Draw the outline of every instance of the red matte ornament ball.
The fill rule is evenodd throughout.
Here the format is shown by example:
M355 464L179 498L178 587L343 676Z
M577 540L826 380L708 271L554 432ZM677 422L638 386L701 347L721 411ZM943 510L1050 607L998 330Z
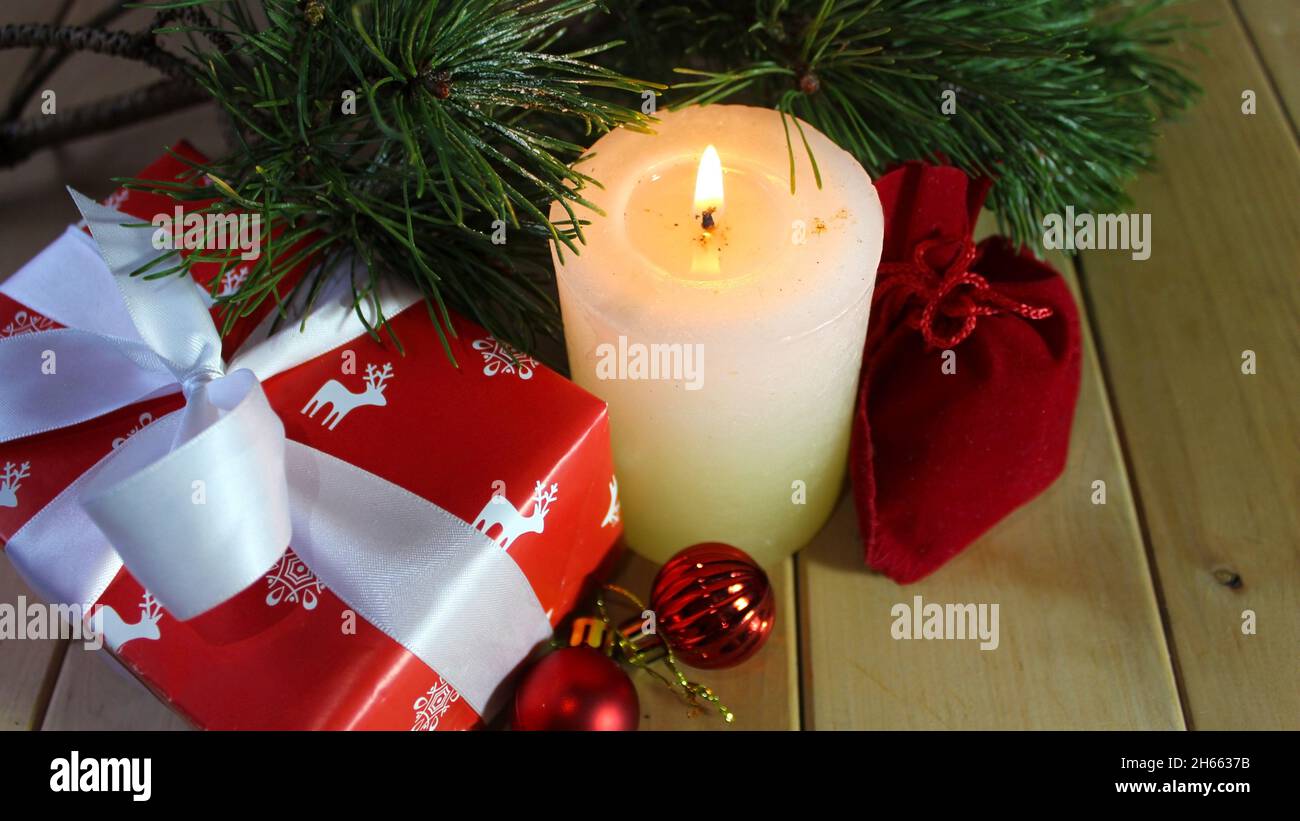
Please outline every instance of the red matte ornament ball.
M750 556L737 548L721 543L703 543L685 549L668 560L656 576L651 593L651 606L655 613L657 629L681 661L695 668L714 669L735 666L749 658L761 648L771 634L775 613L775 598L767 575Z
M631 680L617 663L589 646L579 645L556 650L545 656L524 673L518 684L515 695L513 729L535 731L628 731L637 729L639 721L639 699Z

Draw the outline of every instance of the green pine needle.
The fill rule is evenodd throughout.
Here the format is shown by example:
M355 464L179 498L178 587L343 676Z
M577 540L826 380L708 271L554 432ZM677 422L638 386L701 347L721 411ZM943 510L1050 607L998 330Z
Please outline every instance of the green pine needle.
M668 101L676 105L734 100L781 110L791 153L809 148L797 116L824 132L877 175L905 159L942 159L997 180L989 199L1005 232L1021 243L1038 246L1043 215L1065 210L1111 212L1123 205L1126 183L1150 164L1158 118L1184 109L1199 90L1166 53L1192 26L1163 11L1171 0L529 0L177 0L151 8L188 8L164 29L185 36L193 75L225 111L236 130L237 147L178 185L133 181L183 200L218 200L207 209L256 211L276 235L239 290L219 299L227 326L273 299L294 262L321 260L296 287L314 297L330 264L349 259L371 271L356 284L356 305L374 304L379 277L404 276L418 286L446 346L449 307L461 311L503 339L529 350L537 334L558 334L549 247L580 254L583 224L573 206L591 206L583 191L598 183L571 166L598 135L619 126L647 131L654 121L641 111L643 95L667 86L631 78L677 79ZM955 92L956 112L941 112L945 91ZM343 113L344 92L355 92L355 113ZM494 230L505 225L507 243L493 243ZM550 221L551 202L560 202L565 214ZM383 320L372 333L393 335Z
M1151 162L1158 117L1182 111L1200 90L1163 51L1192 29L1182 18L1158 13L1174 0L799 0L691 0L685 3L656 0L612 0L620 34L632 41L624 63L652 76L674 69L681 80L671 90L674 107L725 100L770 106L809 122L856 156L874 177L905 160L943 158L973 174L986 174L998 180L989 197L1004 233L1034 248L1041 244L1043 216L1071 205L1078 211L1111 212L1126 204L1125 185ZM955 91L956 113L941 111L944 90Z
M639 110L641 90L655 87L588 62L582 56L601 50L589 45L576 55L549 50L566 25L598 9L592 0L505 2L497 0L307 0L193 0L156 7L197 6L207 14L211 26L173 25L169 31L187 34L194 75L235 123L242 144L228 156L200 168L191 180L162 187L179 200L222 199L212 210L235 208L258 212L276 234L273 253L263 253L238 291L220 299L226 329L270 299L295 262L308 259L300 244L309 240L316 259L338 259L340 250L368 266L373 276L357 284L356 303L374 303L377 276L403 276L413 280L425 296L440 334L452 333L446 307L455 307L502 338L528 348L537 333L557 333L557 310L547 285L550 274L548 239L577 250L581 226L570 219L556 226L547 217L551 201L591 206L581 192L594 181L569 167L583 151L570 134L596 135L620 126L645 129L651 120ZM229 36L231 49L214 49L204 33L217 28ZM615 92L632 107L603 99L592 91ZM344 92L355 92L355 113L344 113ZM319 269L298 287L319 289ZM506 244L491 240L504 224ZM158 189L159 184L138 180L133 185Z

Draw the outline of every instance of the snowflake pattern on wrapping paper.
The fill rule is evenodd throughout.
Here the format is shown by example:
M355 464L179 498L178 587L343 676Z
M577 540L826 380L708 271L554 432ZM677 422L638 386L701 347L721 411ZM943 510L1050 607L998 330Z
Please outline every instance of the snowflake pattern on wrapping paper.
M296 554L289 550L280 559L276 565L265 578L269 589L266 601L267 606L277 606L281 601L300 602L305 610L314 610L319 601L318 594L324 590L325 586Z
M217 297L227 297L237 292L249 275L251 270L249 265L246 263L226 271L223 275Z
M152 414L146 412L141 414L138 419L138 423L131 428L124 436L117 437L113 440L112 445L113 449L119 448L132 436L154 421Z
M117 189L100 203L106 207L120 211L122 206L129 200L130 192L126 189ZM84 218L77 223L77 228L88 228L88 223Z
M483 371L485 375L491 377L501 373L511 375L517 374L521 380L530 380L539 364L537 360L519 351L512 346L489 336L489 337L472 341L472 347L480 353L485 363Z
M122 206L127 202L130 196L129 190L125 189L117 189L103 201L103 205L109 208L120 211Z
M49 330L53 328L55 324L52 320L38 313L32 311L20 310L15 313L12 318L0 331L0 338L4 338Z
M436 730L441 718L450 708L451 704L460 699L460 694L448 683L439 677L427 693L416 700L413 705L415 712L415 718L411 731L431 731Z

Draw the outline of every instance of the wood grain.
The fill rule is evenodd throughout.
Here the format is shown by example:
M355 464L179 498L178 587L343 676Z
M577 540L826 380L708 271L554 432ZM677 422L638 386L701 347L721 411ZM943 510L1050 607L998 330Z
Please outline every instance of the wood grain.
M1097 346L1088 341L1082 392L1067 473L1041 497L1007 519L951 564L920 584L902 588L864 569L852 506L844 502L814 544L772 576L780 597L776 634L760 655L733 671L697 672L738 715L734 728L1156 728L1199 727L1300 727L1299 648L1300 499L1300 410L1295 385L1300 383L1300 221L1295 217L1300 170L1294 127L1300 108L1300 4L1287 0L1202 0L1187 6L1197 18L1218 23L1203 34L1209 54L1185 51L1207 93L1184 122L1169 127L1157 150L1161 169L1133 186L1138 208L1153 215L1153 256L1140 264L1117 252L1085 252L1080 265ZM44 153L15 170L0 171L0 279L36 253L73 217L61 188L68 181L93 195L108 192L107 176L132 174L174 137L188 136L209 152L220 150L216 117L208 106ZM64 642L0 642L0 727L180 729L186 725L110 660ZM889 637L890 606L919 594L928 602L999 602L1001 646L981 652L974 642L895 641ZM122 61L79 54L52 81L62 107L149 82L153 72ZM711 715L693 714L657 682L636 673L645 729L713 729L723 725ZM616 580L646 594L655 567L632 555ZM4 4L4 19L37 19L52 13L52 3L20 0ZM6 90L28 53L0 50L0 90ZM0 602L27 593L7 562L0 561ZM1094 479L1108 482L1108 504L1090 504ZM1241 612L1257 613L1258 635L1241 635ZM1257 115L1241 114L1241 91L1257 92ZM1240 373L1245 348L1258 355L1258 374ZM79 0L71 18L86 19L101 3ZM1180 703L1175 670L1187 700Z
M66 641L34 641L0 640L0 729L11 730L39 727L62 660ZM31 193L30 188L39 187L46 177L52 177L52 162L47 165L30 164L15 171L0 171L0 241L0 282L41 248L43 243L36 241L24 242L28 234L19 208L5 208L7 201ZM0 100L6 103L21 71L27 64L28 52L24 50L0 50ZM7 559L0 558L0 603L17 606L19 597L36 600ZM23 19L40 20L54 13L49 5L30 0L18 0L5 6L4 21Z
M20 730L38 727L54 686L67 640L28 640L0 639L0 730ZM0 603L16 608L22 603L42 603L41 599L27 588L12 565L0 556Z
M805 726L817 729L866 729L1181 728L1183 724L1171 665L1117 441L1091 341L1086 342L1082 384L1066 472L1044 494L1007 518L951 563L923 581L903 587L865 568L852 502L846 495L830 524L798 558L803 653ZM891 636L891 607L920 595L925 603L998 603L1000 647L982 651L975 641L894 640ZM1092 482L1099 479L1107 483L1107 504L1091 504ZM1058 256L1052 260L1073 281L1071 264Z
M79 646L70 647L44 721L44 729L188 729L188 725L106 656L84 650ZM758 655L733 670L706 672L687 669L687 674L711 686L738 718L729 728L744 729L798 729L798 717L793 590L789 561L772 578L780 597L778 612L789 616L779 620L774 636ZM632 674L642 703L642 729L655 730L699 729L712 730L728 728L714 712L694 711L659 682L643 673ZM657 567L637 556L629 555L613 580L641 596L646 596Z
M130 176L158 156L164 145L181 135L191 135L200 147L215 150L220 144L214 108L210 106L164 117L36 155L18 167L0 171L0 282L52 241L77 215L63 187L70 184L92 195L102 196L112 190L111 176ZM24 729L41 726L48 702L53 710L62 709L56 691L66 692L66 685L55 686L64 658L67 641L4 641L0 641L0 729ZM157 73L138 64L98 55L78 54L48 80L48 86L57 93L57 111L66 111L80 104L157 80ZM0 21L38 21L51 18L60 4L39 0L5 0ZM32 51L23 49L0 50L0 99L6 102ZM21 582L9 561L0 557L0 602L15 604L21 594L31 601L39 600ZM82 22L95 14L106 3L81 0L71 8L70 22ZM122 17L123 27L140 28L152 17L148 10L136 10ZM39 97L28 105L28 116L38 111ZM80 675L83 669L78 663L63 674ZM161 704L157 705L165 716L171 715Z
M724 724L715 711L694 711L658 681L641 671L632 675L641 701L642 713L641 730L799 729L797 661L797 631L792 560L788 560L769 577L778 596L776 624L768 643L753 657L737 667L726 670L698 671L683 667L687 675L711 688L737 718L731 725ZM647 597L658 566L634 554L629 554L614 581L640 596Z
M1236 6L1245 24L1247 32L1258 52L1269 78L1277 89L1293 130L1300 119L1300 4L1292 0L1237 0Z
M1086 284L1170 622L1192 725L1198 728L1300 728L1297 650L1300 646L1300 517L1299 404L1300 366L1300 222L1296 219L1300 153L1242 30L1226 2L1200 2L1189 6L1199 19L1219 21L1205 32L1208 53L1186 52L1207 93L1185 122L1169 127L1158 149L1162 173L1142 178L1131 190L1140 208L1153 214L1152 259L1137 263L1121 252L1086 252L1082 258ZM1259 90L1258 114L1249 117L1239 111L1242 88ZM1258 635L1242 635L1243 610L1257 613ZM1242 374L1243 352L1256 352L1257 374Z
M48 730L186 730L190 726L160 701L103 650L87 650L79 643L73 643L69 648L42 727Z

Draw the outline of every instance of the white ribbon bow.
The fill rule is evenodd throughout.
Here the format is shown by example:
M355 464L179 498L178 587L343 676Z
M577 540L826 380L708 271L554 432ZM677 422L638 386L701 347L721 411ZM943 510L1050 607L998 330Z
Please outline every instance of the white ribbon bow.
M98 599L123 564L177 619L190 619L233 597L263 576L290 544L322 581L354 610L438 671L480 715L486 715L495 691L519 661L550 634L550 623L525 576L506 552L469 524L403 488L313 448L289 440L258 382L331 350L366 332L349 299L323 300L301 333L295 325L271 336L268 319L226 368L220 357L221 343L199 287L186 276L151 279L128 275L156 256L148 230L123 226L139 221L71 191L112 275L106 288L102 268L81 232L72 230L4 286L12 296L52 318L119 333L68 328L1 338L0 443L73 425L152 396L182 390L186 407L139 430L30 519L10 540L7 552L31 585L52 600L88 606ZM381 298L384 315L394 316L419 298L412 290ZM114 316L124 304L130 323Z

